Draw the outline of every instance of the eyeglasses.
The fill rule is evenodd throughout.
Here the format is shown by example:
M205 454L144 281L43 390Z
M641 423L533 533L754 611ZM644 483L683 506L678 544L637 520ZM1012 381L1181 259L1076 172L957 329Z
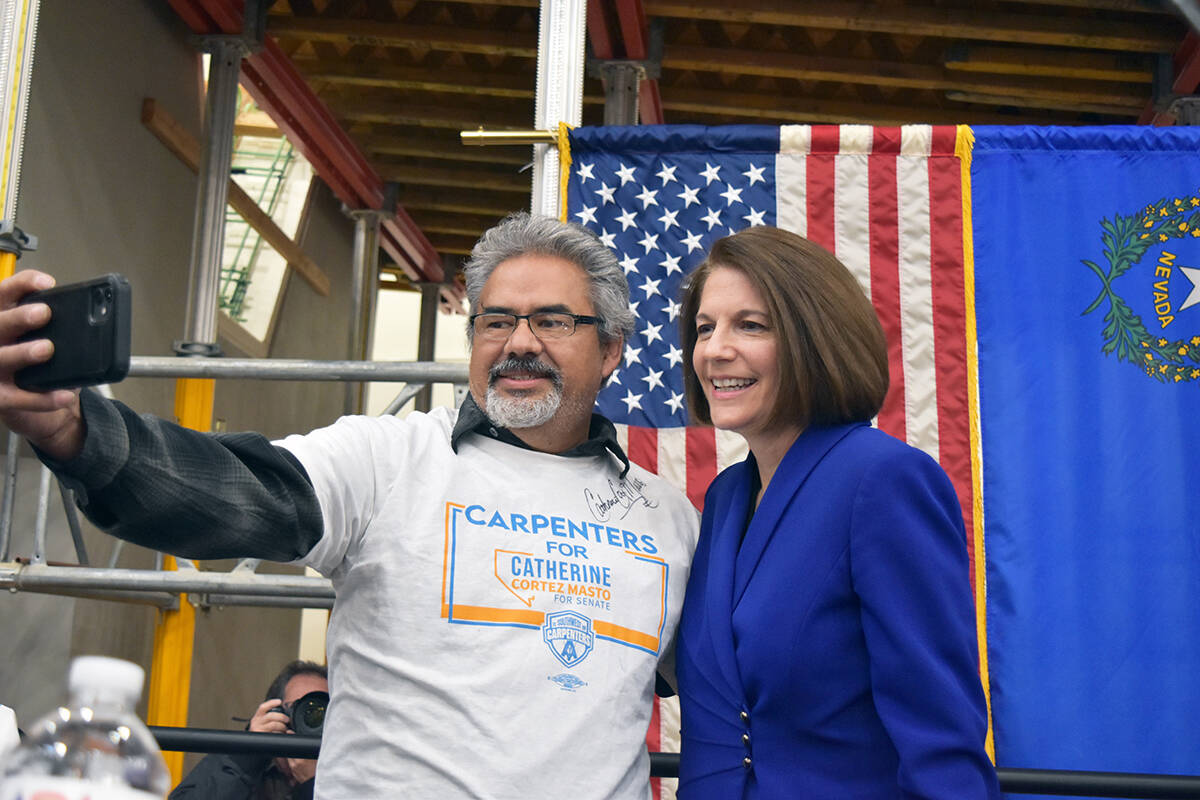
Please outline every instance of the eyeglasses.
M513 334L521 319L527 320L531 331L541 340L561 339L574 334L577 325L599 325L603 320L597 316L579 315L566 312L543 311L522 315L491 312L472 315L469 319L475 335L489 341L505 341Z

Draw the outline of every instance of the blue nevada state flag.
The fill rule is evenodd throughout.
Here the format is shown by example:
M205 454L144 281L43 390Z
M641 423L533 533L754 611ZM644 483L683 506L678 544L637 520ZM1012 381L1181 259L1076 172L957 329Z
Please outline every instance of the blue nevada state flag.
M1110 127L1106 128L976 128L970 176L975 256L974 300L977 322L989 657L996 754L1002 766L1200 774L1200 479L1200 131L1187 128Z

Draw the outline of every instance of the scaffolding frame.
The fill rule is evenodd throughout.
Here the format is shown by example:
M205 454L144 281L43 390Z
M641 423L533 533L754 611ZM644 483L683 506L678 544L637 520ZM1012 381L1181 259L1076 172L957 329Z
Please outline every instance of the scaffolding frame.
M192 561L177 558L178 570L116 568L122 542L113 551L106 566L91 566L85 546L72 492L59 483L57 489L66 513L67 531L72 540L78 564L72 565L50 564L45 557L49 510L55 479L48 467L40 466L38 500L32 552L24 558L9 557L21 438L9 435L4 487L0 508L0 589L146 604L166 610L178 610L181 594L195 607L249 606L331 609L335 595L330 581L325 578L257 573L259 559L242 559L228 572L200 570ZM234 378L260 380L405 382L383 413L393 415L431 383L450 383L460 388L467 383L467 365L430 362L319 361L296 359L203 359L168 357L132 357L130 377L191 378Z

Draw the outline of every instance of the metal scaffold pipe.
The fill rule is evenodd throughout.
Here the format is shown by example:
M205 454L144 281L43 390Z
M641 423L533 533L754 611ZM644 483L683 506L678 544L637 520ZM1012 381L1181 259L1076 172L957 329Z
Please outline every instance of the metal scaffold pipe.
M19 590L98 590L105 589L270 597L280 595L318 600L331 600L335 597L332 585L327 579L315 577L246 573L203 572L195 570L158 571L22 564L9 562L0 564L0 589Z
M466 364L418 362L321 361L298 359L189 359L144 356L131 358L130 377L183 377L313 381L378 381L467 383L468 369Z

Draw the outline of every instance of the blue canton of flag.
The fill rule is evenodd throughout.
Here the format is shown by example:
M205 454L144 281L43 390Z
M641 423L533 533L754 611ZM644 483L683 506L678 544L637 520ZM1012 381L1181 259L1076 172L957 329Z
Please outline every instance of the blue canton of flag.
M649 427L676 427L688 424L681 367L683 357L678 330L683 280L704 258L712 242L751 225L775 225L774 150L764 148L762 154L678 153L635 152L618 155L588 151L577 139L578 131L572 133L572 163L568 186L568 219L588 227L616 254L629 282L631 305L637 319L636 332L626 340L624 359L597 400L597 409L615 423Z

